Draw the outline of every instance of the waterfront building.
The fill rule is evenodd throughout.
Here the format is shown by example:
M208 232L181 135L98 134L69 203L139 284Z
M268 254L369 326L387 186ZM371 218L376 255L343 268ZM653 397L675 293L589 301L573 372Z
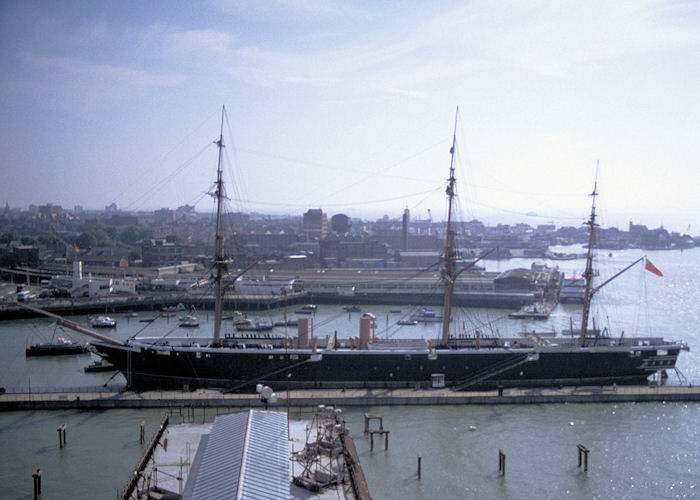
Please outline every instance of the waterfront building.
M320 209L309 209L303 216L302 227L304 236L306 241L311 241L323 239L326 236L328 228L327 223L327 215Z
M147 267L157 267L175 265L180 263L182 259L179 246L174 242L169 241L165 239L151 239L142 241L142 255L143 265Z

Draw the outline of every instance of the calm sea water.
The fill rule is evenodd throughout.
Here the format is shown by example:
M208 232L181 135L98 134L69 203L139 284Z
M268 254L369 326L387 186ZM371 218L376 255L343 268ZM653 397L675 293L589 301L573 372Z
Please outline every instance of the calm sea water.
M372 407L343 409L356 442L373 498L700 498L700 403L648 403L640 404L535 405L529 406ZM163 410L113 410L97 412L60 411L0 413L0 441L3 447L0 476L3 486L2 498L32 498L32 471L42 467L43 498L115 499L144 450L138 440L140 422L145 420L149 437L163 418ZM595 311L598 326L609 328L612 335L657 335L690 343L691 352L683 352L677 366L683 375L670 374L669 383L700 383L700 334L697 330L700 304L700 249L679 252L648 252L648 257L666 274L661 279L637 267L600 290ZM59 358L24 358L26 344L52 335L48 320L0 322L0 385L10 391L43 390L102 386L112 374L83 374L82 367L90 361L90 355ZM534 329L540 331L566 327L580 317L576 305L560 305L547 322L524 322L506 319L508 310L469 310L455 324L504 336ZM406 306L367 306L377 317L377 335L384 337L437 337L438 325L397 328L395 322L410 311ZM338 306L320 306L314 320L315 335L358 335L360 314L343 313ZM390 433L389 450L376 441L374 451L369 451L369 440L362 435L364 412L382 415ZM602 255L598 260L601 281L643 254L637 250ZM138 319L115 315L120 321L114 336L124 339L145 327ZM516 260L486 263L488 271L530 266L531 260ZM590 448L588 473L577 468L577 447L580 443ZM149 335L175 330L175 322L162 319L143 333ZM557 263L569 275L582 273L583 260ZM59 449L56 427L65 422L68 426L67 447ZM506 476L498 476L498 449L506 453ZM215 410L195 414L197 421L214 419ZM417 455L422 454L422 479L416 479ZM207 312L199 314L206 332ZM292 418L309 415L294 409ZM111 382L124 382L120 375ZM271 314L281 318L281 310Z

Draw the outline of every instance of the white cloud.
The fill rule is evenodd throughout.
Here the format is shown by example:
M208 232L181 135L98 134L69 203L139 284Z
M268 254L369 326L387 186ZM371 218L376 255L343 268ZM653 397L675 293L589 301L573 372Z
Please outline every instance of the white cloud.
M594 71L607 59L665 47L697 43L697 28L693 25L683 27L663 18L665 3L654 0L627 2L524 2L512 0L507 2L476 1L403 27L400 20L384 33L361 41L351 33L346 33L347 44L337 43L330 47L316 46L303 50L267 49L253 40L246 40L230 53L228 72L249 83L266 86L288 83L316 86L347 84L346 88L357 89L359 81L372 92L381 91L392 93L397 89L410 95L425 95L424 84L496 65L517 68L546 76L567 77L578 70ZM278 40L280 46L284 47L284 40ZM241 2L232 2L239 9ZM296 5L298 12L306 9Z
M260 22L280 24L292 23L304 23L315 22L321 19L335 18L341 16L355 16L362 15L362 9L345 0L270 0L263 2L256 0L212 0L211 4L220 11L227 14Z
M225 54L230 53L231 47L236 39L235 35L211 29L193 30L172 32L167 35L169 48L173 53L180 54L184 53L191 54L198 54L202 56L209 54Z
M593 65L597 61L643 51L698 44L698 30L697 21L684 25L677 20L664 18L669 3L655 0L641 0L632 2L595 0L589 1L525 2L514 0L495 3L481 0L439 15L423 24L417 31L417 38L427 44L452 46L484 58L493 59L537 73L559 76L564 76L580 65Z
M28 52L22 52L17 55L21 61L39 71L53 72L54 78L59 80L65 77L75 77L93 80L99 80L131 86L148 87L169 87L179 84L182 80L182 76L171 74L158 74L139 69L103 64L97 64L81 59L66 57L39 56Z

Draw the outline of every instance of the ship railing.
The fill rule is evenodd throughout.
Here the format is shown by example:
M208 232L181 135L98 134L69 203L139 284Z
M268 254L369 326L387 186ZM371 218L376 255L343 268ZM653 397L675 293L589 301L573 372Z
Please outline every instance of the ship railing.
M395 349L418 350L428 350L428 345L425 339L381 339L368 345L369 350Z

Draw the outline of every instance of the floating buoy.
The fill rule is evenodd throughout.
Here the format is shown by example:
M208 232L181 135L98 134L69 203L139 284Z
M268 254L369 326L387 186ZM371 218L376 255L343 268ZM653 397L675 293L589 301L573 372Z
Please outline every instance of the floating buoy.
M574 426L575 425L573 421L569 422L570 427L571 426Z
M470 425L469 428L470 431L474 431L478 428L476 426L472 425Z

